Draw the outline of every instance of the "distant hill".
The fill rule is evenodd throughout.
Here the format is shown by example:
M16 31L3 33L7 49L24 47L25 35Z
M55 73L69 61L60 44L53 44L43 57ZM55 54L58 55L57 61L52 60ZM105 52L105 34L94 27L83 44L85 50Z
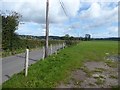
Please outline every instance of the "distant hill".
M45 40L45 36L39 36L25 35L20 35L18 36L22 39L34 39L41 40ZM111 37L107 38L92 38L89 40L111 40L120 41L120 37ZM49 40L64 40L64 36L49 36ZM72 37L78 39L79 39L83 41L85 40L85 37Z
M22 39L36 39L45 40L45 36L38 36L26 35L20 35L18 36ZM49 36L49 40L60 40L62 38L59 36Z
M120 41L120 37L111 37L107 38L92 38L92 40L111 40Z

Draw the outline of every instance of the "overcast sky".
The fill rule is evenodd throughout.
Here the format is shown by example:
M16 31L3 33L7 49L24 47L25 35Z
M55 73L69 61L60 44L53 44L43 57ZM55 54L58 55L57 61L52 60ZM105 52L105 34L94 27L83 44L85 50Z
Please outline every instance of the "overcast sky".
M54 0L50 0L49 18L50 20L50 35L58 36L62 36L66 34L68 34L72 36L85 36L85 34L91 34L93 38L94 37L118 37L118 0L98 0L102 2L98 2L94 0L60 0L61 1L62 1L64 5L63 5L67 14L67 17L65 14L60 4L59 0ZM45 35L45 16L46 4L46 0L2 0L2 11L10 10L15 11L21 14L22 16L21 22L23 22L26 24L21 24L16 32L17 33L19 34L30 35L40 36ZM113 1L115 2L110 2Z

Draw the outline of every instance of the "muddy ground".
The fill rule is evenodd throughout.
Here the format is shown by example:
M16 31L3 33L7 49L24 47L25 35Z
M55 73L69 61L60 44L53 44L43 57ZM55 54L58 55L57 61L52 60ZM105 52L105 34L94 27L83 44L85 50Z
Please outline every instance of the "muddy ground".
M105 58L107 59L104 61L98 61L100 62L93 61L84 63L84 64L81 68L74 71L72 73L69 78L69 80L65 83L61 82L59 86L56 88L111 88L117 86L118 86L118 66L119 60L120 58L115 56L110 56Z

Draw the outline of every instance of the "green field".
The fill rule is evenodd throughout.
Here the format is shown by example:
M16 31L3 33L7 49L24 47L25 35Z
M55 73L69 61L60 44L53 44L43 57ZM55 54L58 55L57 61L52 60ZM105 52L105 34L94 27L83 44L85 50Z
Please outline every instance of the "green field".
M72 71L77 69L78 68L82 67L83 63L89 61L104 61L105 59L106 53L109 53L109 55L117 55L118 53L118 42L116 41L82 41L77 45L76 45L68 47L63 50L59 51L59 54L57 55L53 55L47 58L43 61L42 60L37 62L36 64L30 66L29 68L28 77L26 77L25 78L23 70L21 73L14 75L11 79L4 83L3 84L3 88L30 88L30 87L34 88L38 87L42 88L46 88L55 87L60 84L61 80L62 81L66 82L67 81L67 77L71 74Z

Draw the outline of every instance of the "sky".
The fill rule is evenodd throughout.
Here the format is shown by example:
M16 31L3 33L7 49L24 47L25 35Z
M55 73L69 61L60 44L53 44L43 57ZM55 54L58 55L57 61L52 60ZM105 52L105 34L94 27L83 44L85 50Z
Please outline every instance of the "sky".
M49 13L49 35L52 36L65 36L63 35L68 34L71 36L80 37L84 37L86 33L87 34L90 34L93 38L112 37L118 37L118 1L120 0L49 0L50 4ZM28 35L41 36L45 36L45 26L46 4L46 0L2 0L2 6L1 11L4 12L7 10L10 11L15 11L21 14L22 16L23 17L19 21L25 23L23 24L19 24L18 28L19 29L15 32L21 35ZM66 14L65 14L63 9L60 4L60 1L64 3L63 4Z

